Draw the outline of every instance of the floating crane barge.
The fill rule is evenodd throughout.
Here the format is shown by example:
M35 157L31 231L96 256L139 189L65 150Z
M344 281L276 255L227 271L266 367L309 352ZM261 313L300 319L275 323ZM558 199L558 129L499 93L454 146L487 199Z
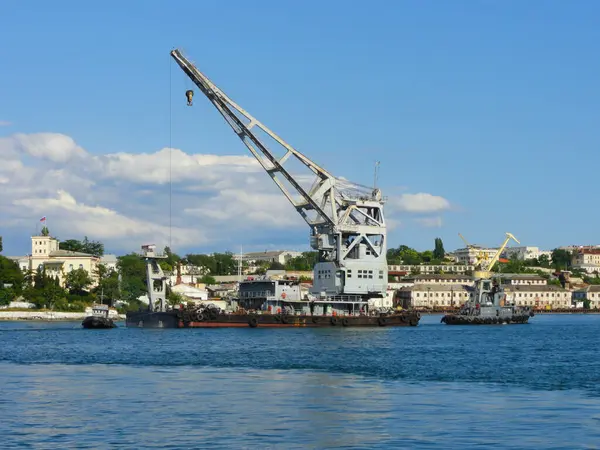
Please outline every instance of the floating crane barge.
M421 315L415 311L394 312L382 307L387 294L386 226L383 211L384 199L379 188L359 185L334 176L294 148L239 106L214 84L176 49L170 54L185 73L216 108L311 229L310 245L319 255L318 263L314 267L313 286L306 298L284 301L271 295L248 297L243 293L253 291L258 280L241 282L239 296L230 303L235 306L229 311L222 311L209 305L168 311L166 303L166 279L157 261L161 258L150 246L143 247L146 260L149 304L148 310L127 314L127 326L151 327L289 327L376 326L417 326ZM301 179L287 168L289 161L299 162L311 172L315 179L308 189L302 186ZM259 130L271 138L283 151L279 158L261 140L255 130ZM192 107L193 91L189 90L185 93L188 105Z

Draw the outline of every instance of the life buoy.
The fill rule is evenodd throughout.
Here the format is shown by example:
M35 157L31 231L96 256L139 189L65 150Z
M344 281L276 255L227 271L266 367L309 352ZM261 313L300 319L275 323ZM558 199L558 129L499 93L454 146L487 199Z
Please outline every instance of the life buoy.
M258 321L256 317L251 317L248 322L249 326L253 328L257 327L258 323Z
M347 318L343 318L341 324L342 322L342 326L347 327L349 324L349 322Z

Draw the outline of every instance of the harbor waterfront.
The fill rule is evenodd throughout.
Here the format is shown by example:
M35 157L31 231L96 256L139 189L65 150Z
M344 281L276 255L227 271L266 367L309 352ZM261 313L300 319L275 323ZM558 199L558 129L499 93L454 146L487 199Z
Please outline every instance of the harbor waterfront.
M593 343L600 332L599 315L544 315L522 327L447 327L439 323L441 315L424 315L418 327L295 329L148 330L121 326L112 330L83 330L78 323L0 322L0 382L4 388L2 401L11 408L0 426L5 449L17 446L66 448L76 446L92 448L261 448L270 449L320 448L402 448L457 449L476 445L503 449L592 448L600 441L600 387L597 376L600 366Z

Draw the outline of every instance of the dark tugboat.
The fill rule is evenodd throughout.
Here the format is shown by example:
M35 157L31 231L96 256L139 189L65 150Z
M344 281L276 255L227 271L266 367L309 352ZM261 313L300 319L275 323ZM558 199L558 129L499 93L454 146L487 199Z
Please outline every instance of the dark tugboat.
M88 329L103 329L116 328L117 326L109 316L109 309L108 305L99 304L101 305L92 305L92 315L85 318L82 323L82 327Z
M506 233L506 239L496 254L488 264L482 264L482 270L475 271L475 286L470 298L461 308L457 314L447 314L440 321L449 325L483 325L506 324L527 324L529 319L535 315L529 307L522 307L506 304L506 296L500 283L492 279L491 269L498 259L510 239L520 242L510 233Z

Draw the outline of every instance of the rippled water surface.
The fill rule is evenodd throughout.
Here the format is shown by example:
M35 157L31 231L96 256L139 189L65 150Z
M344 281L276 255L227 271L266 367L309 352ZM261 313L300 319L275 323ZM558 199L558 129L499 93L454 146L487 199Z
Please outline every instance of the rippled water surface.
M49 323L0 322L0 434L3 448L396 448L597 448L600 444L600 316L554 315L534 317L529 325L481 327L447 326L439 323L440 316L425 316L417 328L329 329L276 329L150 330L121 328L110 330L82 330L77 322Z

